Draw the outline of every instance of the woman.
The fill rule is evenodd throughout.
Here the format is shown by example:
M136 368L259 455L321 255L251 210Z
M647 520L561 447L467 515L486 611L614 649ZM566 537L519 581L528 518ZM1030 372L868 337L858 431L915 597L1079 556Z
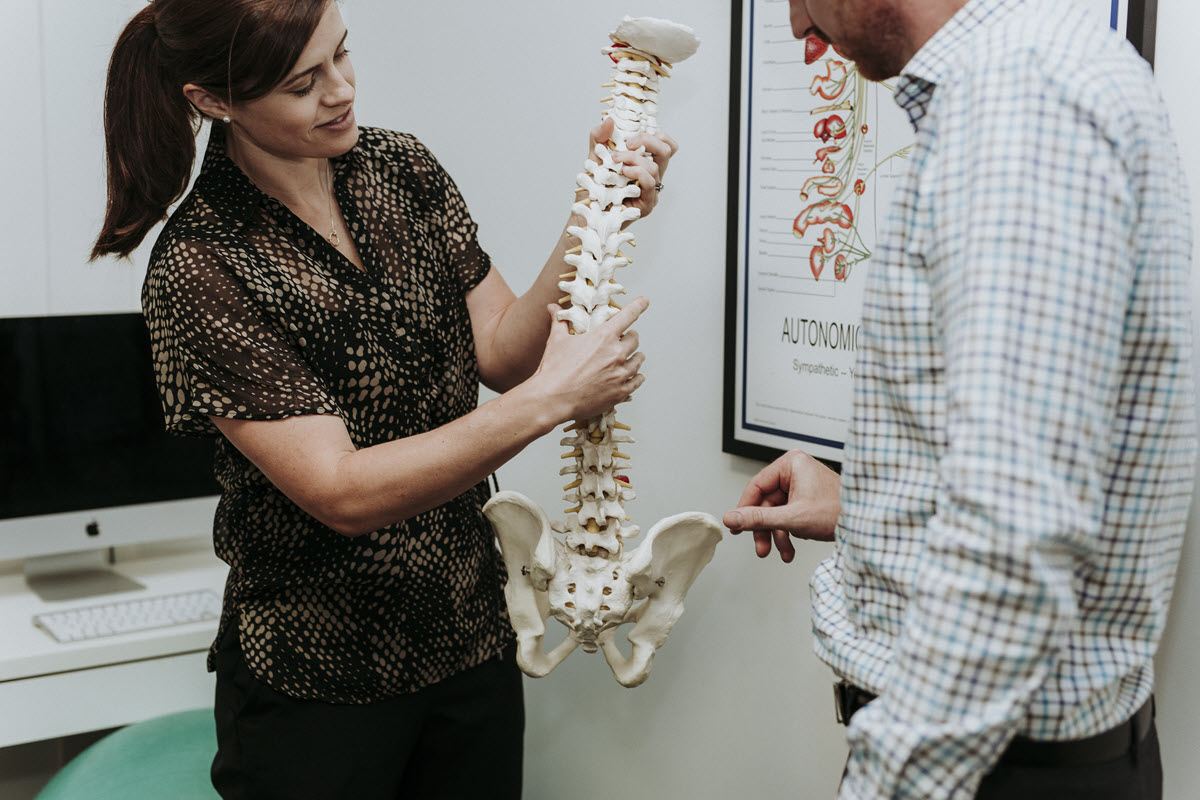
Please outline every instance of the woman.
M482 509L488 475L528 444L568 419L591 416L628 397L644 381L633 324L647 304L641 297L588 336L571 337L553 317L565 232L529 292L516 298L477 243L475 226L453 181L412 136L357 126L345 25L331 0L157 0L132 19L113 50L106 102L110 207L92 256L130 253L185 190L193 161L198 116L215 120L201 174L156 241L142 293L168 425L176 433L218 436L217 475L223 488L214 531L217 554L230 565L223 615L208 664L217 674L216 711L219 747L212 781L225 798L520 797L523 703L502 593L502 566ZM643 189L637 205L648 214L657 198L654 188L676 147L667 136L641 137L649 156L616 156ZM479 380L502 394L477 408ZM593 130L592 141L608 139L609 128Z

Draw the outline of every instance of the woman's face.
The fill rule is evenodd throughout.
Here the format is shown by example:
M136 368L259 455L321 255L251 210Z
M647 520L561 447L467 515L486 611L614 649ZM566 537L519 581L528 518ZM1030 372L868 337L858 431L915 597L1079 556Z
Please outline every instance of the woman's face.
M359 134L353 111L355 92L355 77L345 44L347 31L335 2L329 2L323 17L289 75L265 96L234 105L234 137L273 156L287 160L310 158L328 158L342 155L354 146Z

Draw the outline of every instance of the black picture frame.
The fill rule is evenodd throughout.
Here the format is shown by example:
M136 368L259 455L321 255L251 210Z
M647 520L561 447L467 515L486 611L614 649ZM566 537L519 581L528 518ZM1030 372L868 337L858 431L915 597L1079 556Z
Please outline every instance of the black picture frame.
M745 3L753 0L731 0L730 93L728 128L729 134L726 258L724 370L722 452L766 462L771 461L783 454L784 450L739 438L736 416L736 394L743 387L737 372L738 285L742 278L742 265L739 250L742 220L739 213L740 184L743 172L740 136L742 99L746 79L742 75ZM1126 37L1153 67L1156 38L1157 0L1127 0ZM1113 20L1117 19L1118 0L1113 0ZM826 464L840 470L838 462L821 459Z

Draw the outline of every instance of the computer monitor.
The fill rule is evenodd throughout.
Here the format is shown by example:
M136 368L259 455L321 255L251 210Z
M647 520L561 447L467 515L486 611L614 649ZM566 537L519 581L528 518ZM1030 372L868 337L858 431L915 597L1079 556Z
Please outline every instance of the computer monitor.
M55 599L117 591L137 586L100 563L112 547L194 537L211 533L218 486L213 476L214 440L166 434L154 376L148 335L142 314L133 313L0 318L0 560L24 559L27 580L44 598Z

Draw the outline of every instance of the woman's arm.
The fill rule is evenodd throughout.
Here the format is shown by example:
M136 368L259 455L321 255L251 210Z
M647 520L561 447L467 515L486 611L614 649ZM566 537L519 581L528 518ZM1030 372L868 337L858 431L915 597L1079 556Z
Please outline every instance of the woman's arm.
M645 380L639 372L644 356L637 352L638 336L628 329L649 304L640 297L607 322L583 336L570 336L565 322L548 323L555 308L542 309L549 338L539 364L527 380L462 417L433 431L357 450L340 417L309 415L266 422L211 417L215 425L272 483L301 508L327 526L349 536L360 535L429 510L468 490L533 441L566 420L596 415L629 397Z
M567 250L578 242L566 232L567 227L587 225L581 217L573 214L566 224L543 268L528 291L518 298L495 268L467 294L467 300L482 383L495 391L506 391L528 378L536 370L550 327L544 309L547 304L556 304L563 293L558 286L562 274L571 270L563 260ZM654 189L678 147L668 135L660 134L638 134L627 141L631 150L645 145L646 155L622 151L613 153L614 160L624 164L623 174L642 188L640 197L629 200L626 204L639 208L643 217L649 215L657 203L657 193ZM590 132L591 147L600 141L607 141L612 132L613 121L609 119Z

